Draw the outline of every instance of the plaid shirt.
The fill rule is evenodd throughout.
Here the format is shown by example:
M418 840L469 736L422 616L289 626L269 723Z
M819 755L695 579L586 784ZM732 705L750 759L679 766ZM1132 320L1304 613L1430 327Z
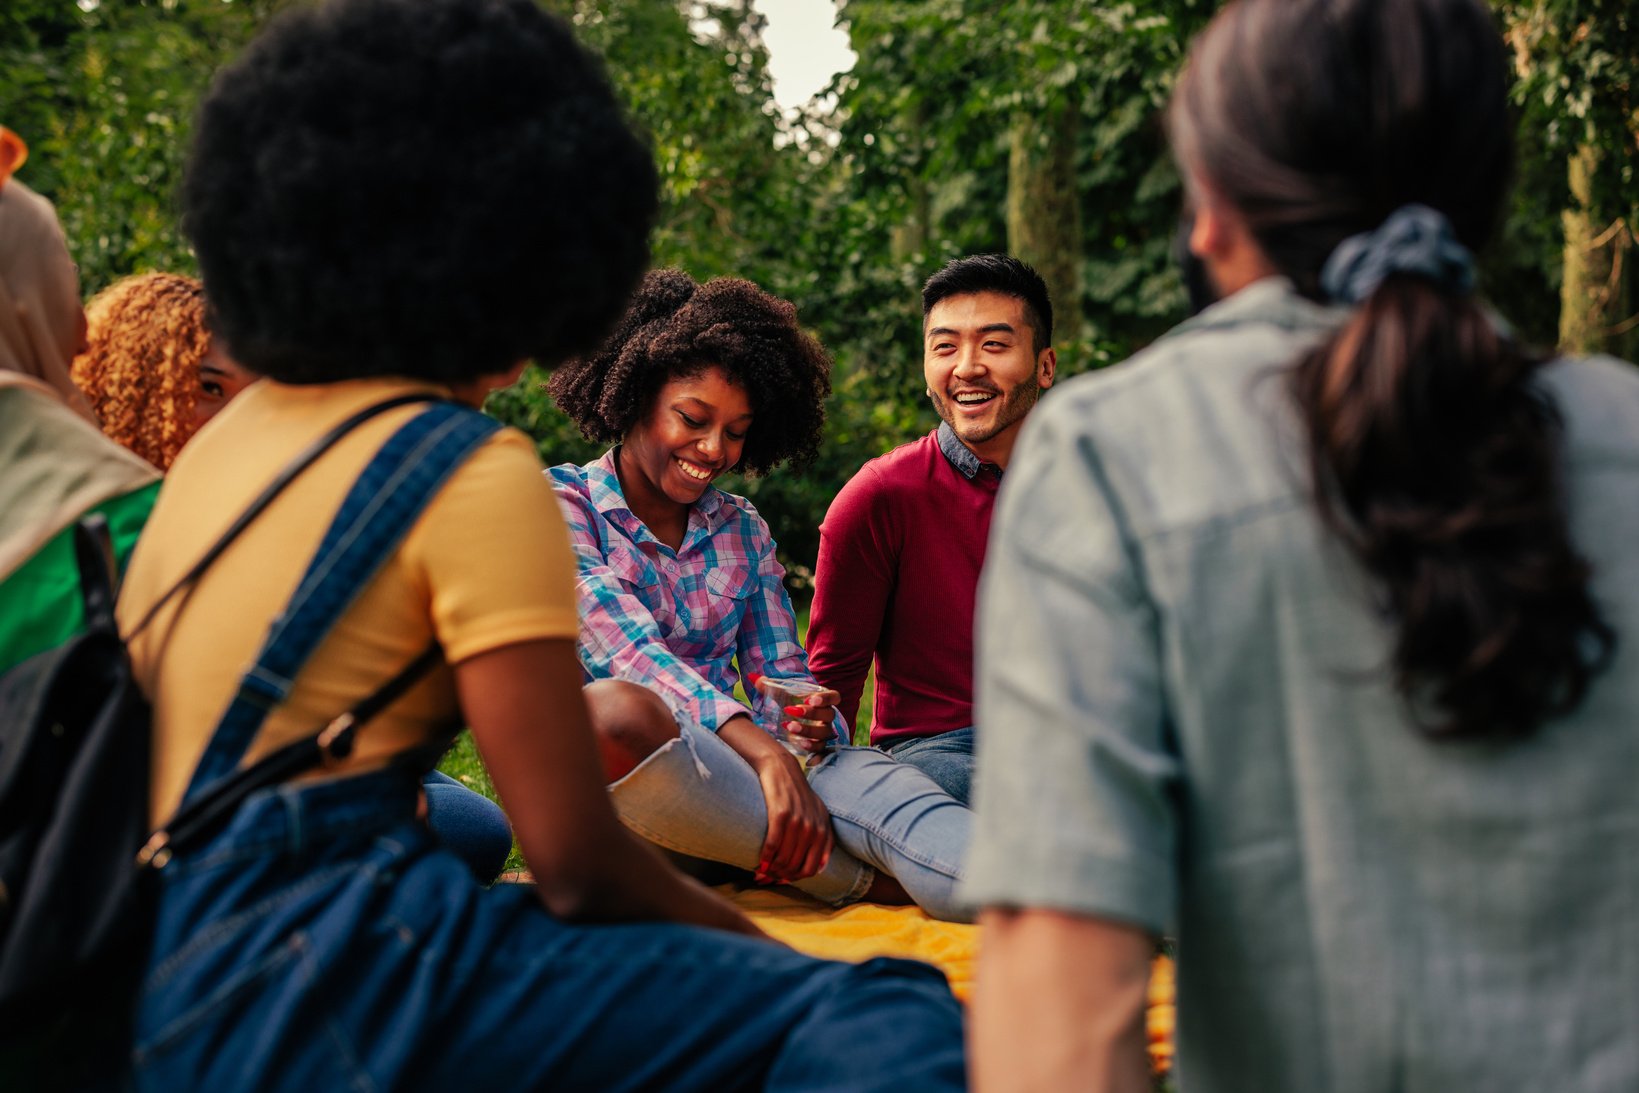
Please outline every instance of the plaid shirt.
M731 718L753 712L732 693L744 673L811 680L806 653L797 640L795 619L769 528L748 500L712 487L693 505L680 551L662 544L626 505L615 468L613 450L584 467L566 463L547 470L566 519L578 567L577 595L581 618L578 654L588 679L615 678L638 683L658 693L673 711L714 732ZM755 719L766 727L782 719L771 700L754 691ZM847 726L838 715L838 738L847 742Z

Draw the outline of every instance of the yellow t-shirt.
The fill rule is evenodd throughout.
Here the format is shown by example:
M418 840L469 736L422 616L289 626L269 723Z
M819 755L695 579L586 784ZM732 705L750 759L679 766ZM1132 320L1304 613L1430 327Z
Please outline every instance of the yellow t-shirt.
M450 664L512 643L576 636L575 566L559 509L530 441L516 430L503 430L473 454L442 487L391 558L326 636L299 674L288 701L272 711L246 757L249 761L318 729L377 688L437 637ZM383 442L423 407L412 405L385 412L350 433L293 483L208 570L190 594L178 594L130 645L139 681L155 706L150 812L157 823L172 813L244 670L254 661L273 617L285 606L349 488ZM371 379L316 386L289 386L265 380L246 390L194 437L171 468L132 560L118 610L126 631L208 548L275 475L314 440L358 409L398 394L437 387L400 379ZM452 675L447 666L434 672L363 729L344 772L364 769L421 742L458 710Z

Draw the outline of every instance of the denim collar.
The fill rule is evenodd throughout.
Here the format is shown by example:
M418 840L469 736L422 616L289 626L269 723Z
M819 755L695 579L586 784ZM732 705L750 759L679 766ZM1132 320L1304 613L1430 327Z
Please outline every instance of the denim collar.
M999 478L1003 472L999 466L983 462L979 457L962 443L948 423L942 420L937 430L937 441L941 451L954 468L970 481L976 477L980 471L987 468Z

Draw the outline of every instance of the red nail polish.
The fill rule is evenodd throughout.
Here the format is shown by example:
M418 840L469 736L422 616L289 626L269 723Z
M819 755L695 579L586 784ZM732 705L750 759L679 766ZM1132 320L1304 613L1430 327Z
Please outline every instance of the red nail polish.
M794 717L799 717L808 712L807 707L800 705L790 705L783 708L785 713Z

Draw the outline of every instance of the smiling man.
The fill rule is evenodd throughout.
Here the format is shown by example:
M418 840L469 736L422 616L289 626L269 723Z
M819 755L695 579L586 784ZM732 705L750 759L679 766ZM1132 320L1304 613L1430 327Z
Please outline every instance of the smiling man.
M979 255L950 262L924 285L924 375L930 400L942 421L932 433L866 463L834 500L823 523L808 641L811 671L820 683L841 693L840 710L853 723L867 673L875 660L875 711L871 742L931 775L950 795L969 802L973 748L972 690L974 605L996 493L1023 421L1055 376L1051 304L1043 281L1031 267L1007 255Z

